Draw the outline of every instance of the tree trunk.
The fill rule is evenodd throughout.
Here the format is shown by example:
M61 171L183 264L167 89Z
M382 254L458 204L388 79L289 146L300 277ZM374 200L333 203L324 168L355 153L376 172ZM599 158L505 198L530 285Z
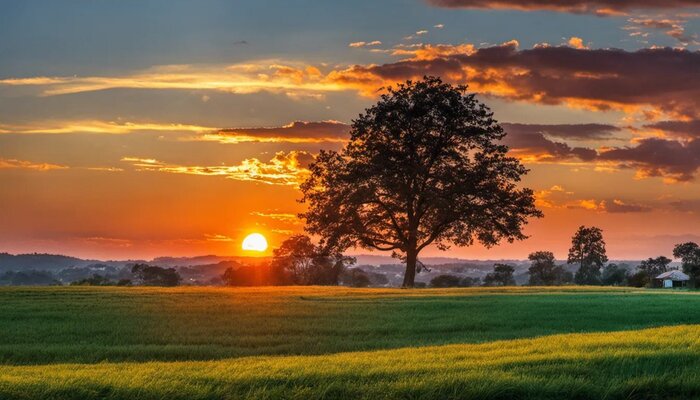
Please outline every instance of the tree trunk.
M406 269L402 286L404 288L413 288L415 284L415 280L417 259L417 253L414 249L413 251L407 251L406 265Z

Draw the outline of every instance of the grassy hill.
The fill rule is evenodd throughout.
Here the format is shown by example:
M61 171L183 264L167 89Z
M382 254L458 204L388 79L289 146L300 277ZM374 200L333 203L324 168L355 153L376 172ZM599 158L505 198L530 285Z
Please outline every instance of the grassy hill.
M0 299L0 398L252 398L428 398L625 398L683 398L700 396L700 384L693 377L700 373L700 323L700 297L692 293L590 288L536 288L415 290L324 288L244 288L240 289L178 288L70 288L2 288Z

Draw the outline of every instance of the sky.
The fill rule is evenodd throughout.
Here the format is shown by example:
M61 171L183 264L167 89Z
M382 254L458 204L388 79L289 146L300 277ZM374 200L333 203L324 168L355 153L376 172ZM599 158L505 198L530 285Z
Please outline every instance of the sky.
M700 51L700 0L357 0L353 1L283 0L120 0L24 1L0 0L0 253L49 252L104 259L149 258L165 255L245 255L240 242L253 231L265 235L273 248L290 235L303 232L298 185L308 174L308 166L320 149L342 149L353 119L376 101L382 87L432 74L453 84L466 84L491 109L508 134L504 141L530 170L522 184L533 189L544 216L526 227L527 240L486 249L478 245L441 252L428 247L424 255L484 259L521 259L536 250L549 250L564 259L573 233L581 224L602 227L610 258L625 259L670 256L675 243L700 240Z

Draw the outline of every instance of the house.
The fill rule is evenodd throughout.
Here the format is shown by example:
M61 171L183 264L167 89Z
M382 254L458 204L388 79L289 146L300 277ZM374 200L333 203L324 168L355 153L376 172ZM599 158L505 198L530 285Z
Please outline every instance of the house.
M680 271L676 270L671 270L661 274L654 278L654 287L668 288L685 287L690 279L688 275Z

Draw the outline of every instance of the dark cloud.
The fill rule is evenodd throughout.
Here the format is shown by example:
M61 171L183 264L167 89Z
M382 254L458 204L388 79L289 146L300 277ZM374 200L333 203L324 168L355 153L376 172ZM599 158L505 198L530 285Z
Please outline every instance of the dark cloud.
M445 52L428 59L414 58L382 65L356 66L329 74L329 80L359 88L369 93L380 86L408 79L415 79L427 75L441 76L454 83L469 83L471 90L508 99L547 104L569 104L598 110L619 109L644 106L651 106L657 110L686 115L697 115L696 99L700 97L700 52L667 48L651 48L630 52L618 49L577 49L565 46L555 47L542 46L519 51L517 41L504 44L456 54Z
M562 139L585 140L608 139L612 137L615 132L619 132L622 129L613 125L592 123L586 124L551 124L553 125L539 124L503 123L502 126L509 134L515 134L519 135L528 134L542 134L548 136Z
M565 143L553 141L537 130L529 131L528 130L508 129L507 124L503 124L508 133L503 140L504 144L510 147L511 151L515 156L532 161L557 161L577 158L583 161L591 161L595 159L597 155L596 151L592 149L581 147L572 147Z
M641 177L662 177L677 181L688 181L692 180L700 167L700 138L684 143L678 141L655 138L643 139L636 147L626 147L610 149L600 153L599 160L619 162L621 166L636 169Z
M687 121L663 121L645 125L645 128L655 129L663 131L666 135L675 137L686 138L700 138L700 120L689 120Z
M600 15L611 15L620 14L639 9L674 9L700 6L700 0L426 0L430 4L441 7L452 8L506 9L512 9L528 11L541 10L576 13L584 13Z

